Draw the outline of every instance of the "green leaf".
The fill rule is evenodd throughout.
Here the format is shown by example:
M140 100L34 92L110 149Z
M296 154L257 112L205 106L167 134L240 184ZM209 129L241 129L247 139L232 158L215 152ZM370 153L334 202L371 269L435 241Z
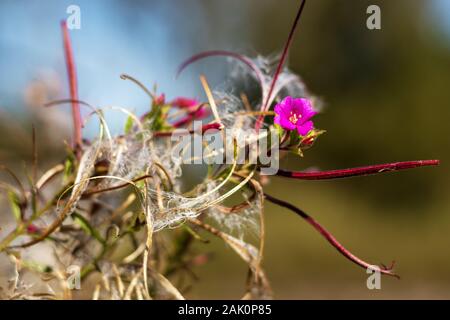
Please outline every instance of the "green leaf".
M109 226L106 232L107 236L106 237L106 243L110 245L111 244L112 244L119 238L120 234L120 229L117 225L113 224L114 225Z
M281 139L282 136L283 138L284 130L280 125L276 124L274 124L274 126L278 133L279 138Z
M129 115L126 121L124 130L125 134L129 134L131 131L133 127L133 121L134 121L132 117L130 116Z
M17 221L21 221L22 217L21 213L20 202L19 197L14 192L10 191L8 191L8 199L10 204L11 210L16 220Z
M52 267L48 265L43 264L33 261L20 260L22 264L25 268L36 271L40 273L49 273L53 271Z
M74 167L74 157L70 156L66 159L64 166L64 172L63 179L64 183L66 183L70 180L70 176L72 175Z

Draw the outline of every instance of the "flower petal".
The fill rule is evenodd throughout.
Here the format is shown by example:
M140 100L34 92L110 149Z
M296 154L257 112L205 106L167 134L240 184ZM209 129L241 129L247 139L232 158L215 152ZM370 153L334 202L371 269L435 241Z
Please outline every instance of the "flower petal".
M281 103L277 103L274 108L274 112L278 115L280 115L283 111L284 105Z
M306 121L305 123L298 125L297 126L297 130L300 135L305 136L314 128L313 122L311 121Z
M205 109L207 108L202 107L197 110L192 113L194 113L193 116L197 119L201 119L206 117L210 115L209 114L208 110Z
M313 109L310 101L305 98L292 98L291 96L287 96L280 102L276 104L274 109L276 116L274 120L275 123L283 127L284 129L291 130L297 129L300 135L306 135L313 127L313 123L309 120L318 113Z
M285 129L290 130L294 130L296 127L288 118L284 116L280 116L279 118L280 126L284 128Z
M177 97L170 103L172 106L180 108L191 108L199 105L200 103L197 99L184 97Z
M282 101L282 103L283 103L287 106L291 106L295 103L293 103L295 99L290 96L285 97Z
M280 115L283 114L289 114L292 109L291 97L286 97L280 102L276 104L274 109L275 113Z
M303 123L310 119L315 115L317 114L317 111L314 110L311 103L308 99L301 98L296 100L301 100L300 105L301 103L302 112L301 110L302 116Z
M276 115L274 118L274 123L280 125L281 127L280 120L280 115Z

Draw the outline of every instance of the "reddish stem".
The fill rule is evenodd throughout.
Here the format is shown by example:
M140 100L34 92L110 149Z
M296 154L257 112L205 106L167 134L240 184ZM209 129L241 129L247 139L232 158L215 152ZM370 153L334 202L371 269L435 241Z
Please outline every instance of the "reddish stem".
M370 268L373 269L375 265L368 263L354 255L341 244L337 240L333 235L318 223L318 222L303 211L295 206L285 201L276 198L267 194L263 194L268 201L288 209L294 212L304 219L308 223L316 230L334 247L345 257L356 264L366 269ZM399 279L399 276L392 271L392 267L386 267L383 265L377 269L383 274L393 276Z
M300 6L291 28L286 42L279 62L271 83L268 94L260 111L267 111L269 102L279 75L281 71L287 57L290 47L292 43L294 33L297 27L299 21L306 2L306 0L303 0ZM258 119L256 123L256 130L260 130L259 129L264 119L264 115L261 115Z
M202 126L200 129L201 130L190 130L186 132L186 134L203 133L208 130L211 129L215 129L219 130L223 128L222 124L215 122L213 123L207 124ZM170 136L174 134L177 134L177 131L160 131L154 133L154 136L161 137L165 137ZM184 131L180 131L181 135L183 132Z
M76 150L80 148L82 144L82 123L79 104L78 101L78 89L76 69L70 37L66 23L66 21L61 21L61 27L63 35L63 43L65 55L66 65L68 76L70 95L72 102L72 112L74 131L73 143Z
M197 61L208 57L215 56L221 56L230 57L238 60L242 62L248 66L255 74L258 81L263 91L264 83L264 77L261 72L252 60L240 54L224 50L212 50L210 51L204 51L192 56L183 62L179 67L177 71L176 77L178 77L185 68L191 64Z
M287 177L304 180L318 180L335 179L356 176L361 176L381 173L385 172L402 170L425 166L439 165L439 160L418 160L416 161L408 161L374 165L353 168L324 171L307 172L295 171L289 171L280 169L277 173L277 175Z

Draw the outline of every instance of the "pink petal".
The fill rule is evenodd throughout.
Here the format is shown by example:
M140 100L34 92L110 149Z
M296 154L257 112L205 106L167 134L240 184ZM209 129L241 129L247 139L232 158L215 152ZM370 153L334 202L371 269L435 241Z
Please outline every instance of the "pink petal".
M286 109L286 105L284 104L284 100L281 102L276 104L274 108L274 112L279 115L284 113L285 107Z
M280 116L278 115L277 114L274 118L274 123L280 125L281 125L280 122Z
M304 123L297 126L297 130L300 135L305 136L314 128L313 122L312 121L308 121Z
M281 102L276 105L274 111L279 114L289 114L293 108L294 106L292 97L288 96L289 97L284 98Z
M205 117L209 116L209 114L208 110L205 109L207 108L202 107L201 108L196 111L195 111L193 116L197 119L205 118Z
M294 104L294 100L296 100L290 96L285 97L282 101L282 103L283 103L288 106L292 106Z
M163 92L160 96L156 97L154 103L157 105L163 105L165 102L165 95Z
M304 98L295 98L297 99L293 99L293 108L294 112L300 115L303 122L307 121L308 120L314 116L317 112L315 112L309 100Z
M283 116L281 116L279 121L280 126L284 128L285 129L290 130L294 130L296 127L287 117Z
M306 121L310 119L315 115L317 114L317 111L314 110L309 100L306 99L302 99L303 101L302 107L303 105L302 116L303 120Z
M200 104L198 100L190 98L184 97L177 97L170 103L172 106L182 108L188 108L196 106Z

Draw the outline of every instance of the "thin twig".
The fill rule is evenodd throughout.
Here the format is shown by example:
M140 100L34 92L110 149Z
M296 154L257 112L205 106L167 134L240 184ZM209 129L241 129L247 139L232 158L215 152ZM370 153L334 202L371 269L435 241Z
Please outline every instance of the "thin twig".
M333 235L318 223L318 222L303 211L290 203L280 199L274 197L264 193L265 198L269 201L280 206L288 209L292 211L301 217L307 222L316 230L334 247L344 256L351 261L360 266L367 269L373 269L374 265L366 262L354 255L341 244L337 240ZM380 273L387 275L393 276L399 278L397 274L393 273L392 269L381 266L379 269Z
M302 13L306 2L306 0L302 0L302 2L297 13L290 31L286 42L279 62L277 68L273 77L270 88L263 105L261 111L266 111L269 107L269 102L279 75L281 71L287 57L290 47L292 43L294 33L296 29ZM260 127L264 119L264 115L259 117L256 123L256 129L257 131Z
M63 36L63 41L66 63L67 70L69 83L70 92L70 96L72 101L72 113L74 129L74 145L76 150L80 148L82 144L82 123L79 104L77 103L78 97L78 89L76 69L70 37L66 23L66 21L62 21L61 25Z

